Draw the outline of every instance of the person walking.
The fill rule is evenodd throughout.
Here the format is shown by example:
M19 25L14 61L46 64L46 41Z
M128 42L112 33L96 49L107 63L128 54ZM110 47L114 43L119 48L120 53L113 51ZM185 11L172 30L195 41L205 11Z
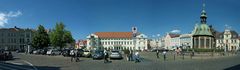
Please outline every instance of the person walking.
M159 50L157 48L156 55L158 59L159 57Z
M71 63L74 59L74 54L75 56L74 50L71 50L70 53L71 59Z
M104 63L108 63L109 62L108 57L108 53L106 49L104 51Z
M78 50L76 49L75 48L74 54L75 62L78 62L79 60L78 54Z

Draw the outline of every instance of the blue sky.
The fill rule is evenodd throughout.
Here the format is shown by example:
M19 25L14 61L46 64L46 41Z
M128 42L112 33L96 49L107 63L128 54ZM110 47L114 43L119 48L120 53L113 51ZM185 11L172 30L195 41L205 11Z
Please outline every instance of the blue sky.
M131 27L134 26L138 27L138 31L145 34L149 36L160 34L162 36L168 32L177 29L181 30L181 33L190 33L193 29L195 24L200 21L200 14L202 7L203 0L0 0L0 27L5 28L17 26L23 28L36 28L40 24L48 28L53 28L57 22L64 22L67 29L71 31L75 39L85 39L88 34L96 32L113 32L118 31L122 32L131 31ZM235 30L240 34L240 0L206 0L206 9L208 17L207 24L212 25L216 30L220 31L224 30L225 25L231 26L233 30Z

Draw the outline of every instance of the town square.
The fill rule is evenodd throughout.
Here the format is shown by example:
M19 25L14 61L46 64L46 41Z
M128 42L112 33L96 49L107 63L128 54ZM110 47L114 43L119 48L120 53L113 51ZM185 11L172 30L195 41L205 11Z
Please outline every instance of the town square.
M24 0L20 1L16 0L11 1L3 0L0 3L0 70L240 70L240 25L239 21L240 15L238 14L240 5L240 1L234 0L216 0L218 1L210 0L68 0L35 0Z

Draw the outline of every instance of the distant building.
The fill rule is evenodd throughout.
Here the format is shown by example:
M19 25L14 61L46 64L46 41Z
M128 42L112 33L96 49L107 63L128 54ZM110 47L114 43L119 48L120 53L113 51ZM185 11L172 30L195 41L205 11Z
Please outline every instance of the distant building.
M87 40L78 40L75 45L75 48L80 49L86 48L87 44Z
M239 45L240 43L239 39L238 34L236 31L228 29L227 27L224 32L218 33L217 37L216 38L216 45L217 49L226 49L226 51L235 51L239 49Z
M166 49L173 50L177 48L178 47L180 47L180 34L167 33L167 34L164 39L164 44L165 42L164 46L166 46L164 48Z
M207 24L207 20L206 22L207 18L207 14L205 10L205 4L203 4L203 7L200 18L201 20L201 24L198 25L197 23L194 29L192 35L193 33L193 48L209 49L213 49L215 47L214 45L215 41L214 43L215 40L213 32L209 26Z
M181 48L185 49L190 48L192 48L192 34L184 34L180 35L180 44Z
M159 38L150 39L150 42L149 43L151 48L164 48L163 45L162 38L158 37Z
M148 43L147 36L143 34L135 32L136 30L136 28L132 28L133 30L133 32L97 32L93 34L88 35L87 38L87 48L90 49L101 49L118 50L128 50L126 49L133 50L146 50L149 48L147 47Z
M17 50L17 49L21 50L25 50L27 46L25 45L31 44L33 35L33 30L29 29L27 29L19 28L15 26L14 28L0 28L0 49L11 50Z

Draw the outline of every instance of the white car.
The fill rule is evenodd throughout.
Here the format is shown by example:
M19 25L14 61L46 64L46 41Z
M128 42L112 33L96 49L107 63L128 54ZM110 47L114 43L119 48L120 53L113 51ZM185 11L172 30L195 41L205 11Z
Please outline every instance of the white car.
M123 58L120 52L121 51L112 51L110 55L110 59L122 59Z
M91 52L87 50L83 52L83 56L86 57L91 57Z
M49 50L48 50L46 54L49 55L60 55L62 53L60 51L53 49Z

